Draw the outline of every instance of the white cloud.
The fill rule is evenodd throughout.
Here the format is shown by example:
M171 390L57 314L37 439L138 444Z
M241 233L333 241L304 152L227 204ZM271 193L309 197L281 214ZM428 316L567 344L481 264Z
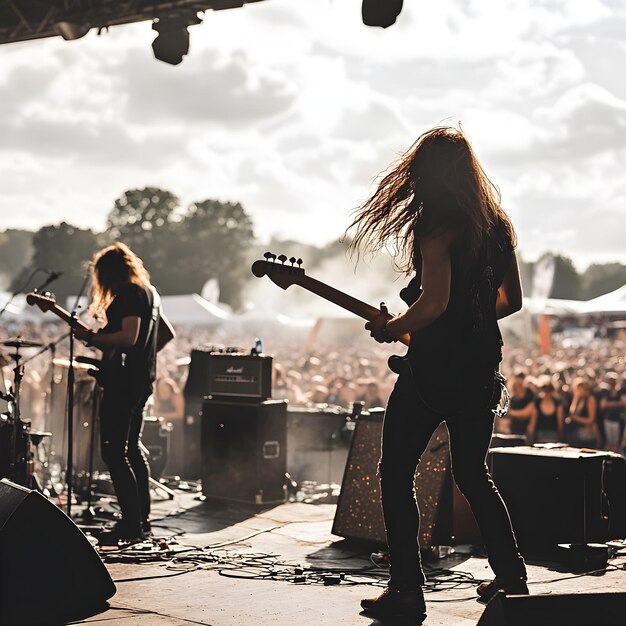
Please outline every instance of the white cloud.
M208 197L242 202L255 220L257 233L267 239L273 234L321 244L340 235L349 221L349 212L372 191L374 178L424 130L436 124L461 120L491 178L498 184L518 226L522 249L534 254L552 246L579 259L612 254L626 261L623 247L626 195L623 171L626 160L626 85L620 75L626 60L626 8L616 0L447 0L406 3L396 25L386 30L366 28L360 21L360 0L270 0L231 10L205 13L204 24L190 28L191 52L180 66L171 67L153 60L150 44L155 34L148 23L113 28L99 37L92 33L74 43L56 39L0 46L0 227L37 226L65 219L83 227L101 228L114 199L126 189L156 184L174 191L185 203Z

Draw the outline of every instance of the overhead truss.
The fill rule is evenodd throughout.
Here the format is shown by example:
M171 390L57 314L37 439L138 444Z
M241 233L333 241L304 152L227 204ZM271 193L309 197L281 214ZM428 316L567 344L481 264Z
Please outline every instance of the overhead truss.
M122 24L151 20L156 18L184 13L229 9L241 7L245 4L262 0L207 0L203 1L183 0L160 1L156 0L129 0L125 1L101 0L0 0L0 43L8 43L57 36L69 31L84 34L92 28L100 29Z

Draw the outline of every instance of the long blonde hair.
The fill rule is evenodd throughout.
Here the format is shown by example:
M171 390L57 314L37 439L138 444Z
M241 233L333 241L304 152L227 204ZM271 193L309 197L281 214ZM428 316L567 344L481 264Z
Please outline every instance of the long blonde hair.
M142 261L126 244L119 242L102 249L95 254L91 262L92 292L92 301L90 307L90 313L99 318L117 294L122 285L132 283L146 287L150 287L150 276Z
M414 269L414 253L417 239L449 228L455 232L470 257L476 256L486 235L501 221L512 245L516 246L516 236L510 219L500 205L500 193L496 186L490 181L479 162L466 136L460 128L436 127L422 134L411 147L382 179L375 193L355 211L355 218L345 233L356 231L349 250L358 254L363 248L373 253L389 247L399 269L408 273Z

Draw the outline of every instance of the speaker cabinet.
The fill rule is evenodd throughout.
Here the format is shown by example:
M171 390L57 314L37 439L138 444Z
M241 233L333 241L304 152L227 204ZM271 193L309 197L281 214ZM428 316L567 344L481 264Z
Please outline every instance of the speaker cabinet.
M287 410L287 469L292 478L299 483L306 481L314 481L318 483L341 483L353 432L354 422L350 421L351 412L338 408L314 408L296 407Z
M623 515L626 485L616 485L611 491L609 477L620 475L615 470L623 467L623 458L610 452L590 451L575 448L553 449L523 447L497 448L490 450L489 463L493 479L507 506L521 552L529 556L552 556L560 543L579 543L600 542L619 537L624 530Z
M205 497L257 504L278 503L285 501L286 446L287 402L283 400L271 400L259 403L245 403L223 402L207 399L202 406L202 490Z
M115 595L116 589L110 576L97 554L84 535L64 513L38 493L24 488L6 480L0 480L0 624L14 626L63 623L95 613L106 608L106 600Z
M511 596L500 594L490 601L479 621L477 626L588 626L592 624L600 626L623 626L626 613L626 593L552 594L545 595Z
M385 530L380 499L380 489L377 468L381 450L380 444L384 411L375 409L358 417L346 466L332 531L336 535L351 539L366 541L382 545L386 544ZM433 545L450 545L452 493L445 485L450 485L448 443L448 434L445 424L441 424L433 434L416 472L415 487L420 509L420 520L419 543L422 550L429 550Z
M175 467L180 467L184 477L190 479L198 479L202 476L201 431L201 421L203 397L191 396L185 395L184 403L185 409L183 424L184 454L184 458L180 459L173 457L172 462ZM173 471L168 470L168 473L173 473Z

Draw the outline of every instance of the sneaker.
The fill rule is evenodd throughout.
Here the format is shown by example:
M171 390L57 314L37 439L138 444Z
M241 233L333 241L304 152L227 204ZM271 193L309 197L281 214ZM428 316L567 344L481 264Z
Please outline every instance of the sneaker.
M141 528L133 528L123 523L123 521L118 521L110 528L103 531L98 538L99 544L102 546L115 546L121 543L131 544L140 542L144 540L144 535Z
M361 601L361 606L364 612L370 616L377 618L385 618L408 617L422 620L415 623L422 623L426 617L426 607L423 593L421 589L414 591L405 591L393 589L388 587L378 597L370 599L365 599Z
M493 581L481 583L477 588L477 593L481 601L488 603L494 596L500 592L510 595L528 595L529 591L525 578L500 578L496 577Z

